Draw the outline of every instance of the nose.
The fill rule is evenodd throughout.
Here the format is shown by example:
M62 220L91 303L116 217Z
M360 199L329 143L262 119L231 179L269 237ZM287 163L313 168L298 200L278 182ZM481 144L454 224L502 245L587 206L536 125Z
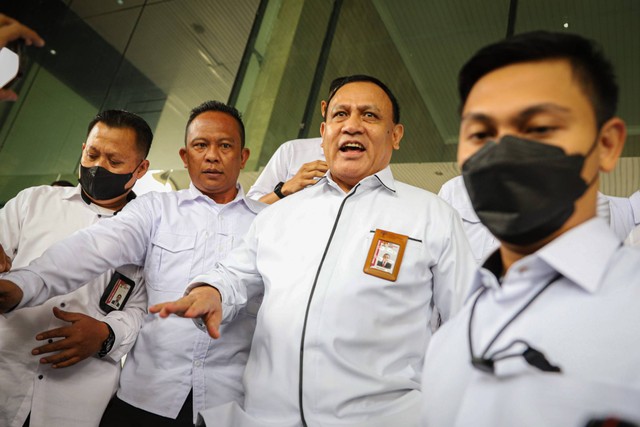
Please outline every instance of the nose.
M350 134L362 133L363 129L361 116L358 114L351 114L345 121L342 128L343 132Z
M214 162L219 161L220 157L219 156L219 150L216 144L210 144L207 149L205 153L205 160L209 162Z

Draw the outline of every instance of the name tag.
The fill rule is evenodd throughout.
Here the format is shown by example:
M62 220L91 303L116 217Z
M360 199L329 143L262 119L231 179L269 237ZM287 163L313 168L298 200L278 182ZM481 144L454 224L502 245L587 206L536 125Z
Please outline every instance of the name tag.
M391 281L396 281L401 266L402 260L409 236L394 233L384 230L376 229L365 263L363 271L367 274Z
M122 310L125 306L135 286L135 282L122 274L116 271L112 277L100 300L100 307L104 312L108 313L115 310Z

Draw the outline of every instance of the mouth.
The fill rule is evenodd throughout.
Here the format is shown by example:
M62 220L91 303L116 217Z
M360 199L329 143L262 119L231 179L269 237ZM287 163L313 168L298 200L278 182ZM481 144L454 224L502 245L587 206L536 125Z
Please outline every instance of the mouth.
M203 170L202 173L208 175L220 175L224 173L222 171L214 170L208 169L210 170Z
M339 150L342 152L348 152L353 151L362 152L366 151L365 147L361 144L357 142L347 142L340 146Z

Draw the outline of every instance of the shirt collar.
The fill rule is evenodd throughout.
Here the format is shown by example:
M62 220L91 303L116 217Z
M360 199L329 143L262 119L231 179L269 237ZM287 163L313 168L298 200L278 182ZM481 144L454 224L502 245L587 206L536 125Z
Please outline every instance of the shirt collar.
M354 186L350 192L353 192L356 187L369 188L375 188L381 186L392 193L396 192L395 182L393 175L389 166L371 175L364 178L355 186ZM331 171L328 171L322 179L326 179L329 185L338 188L340 188L331 177Z
M257 214L266 204L255 201L246 197L242 186L238 183L236 183L237 195L232 201L224 205L220 205L208 196L204 194L191 182L188 190L186 191L179 192L178 199L178 205L199 199L205 200L209 203L220 206L230 205L237 203L243 203L248 209Z
M564 233L553 241L537 251L536 255L559 273L587 291L592 293L598 290L602 279L606 273L612 257L621 245L619 241L609 228L605 221L600 218L593 218Z
M593 293L597 291L608 268L610 261L621 244L603 219L595 217L567 231L534 253L520 260L512 265L512 269L537 258L554 270L588 292ZM475 275L470 295L482 287L494 287L499 286L499 279L503 265L497 249L485 262Z

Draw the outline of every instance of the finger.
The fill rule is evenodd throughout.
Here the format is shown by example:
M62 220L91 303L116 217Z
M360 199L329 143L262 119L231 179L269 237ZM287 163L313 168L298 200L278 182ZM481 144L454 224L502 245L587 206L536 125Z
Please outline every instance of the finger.
M0 34L2 34L4 40L8 42L21 38L24 40L26 45L34 45L41 47L45 45L44 39L41 38L39 34L30 28L14 20L12 22L0 27Z
M18 98L17 94L13 90L7 89L0 89L0 101L16 101ZM4 270L7 271L9 270Z
M62 310L57 307L53 307L53 313L55 317L64 321L70 322L74 322L79 320L83 316L82 313L71 312Z
M77 356L70 351L61 351L61 352L41 358L39 362L42 364L52 364L54 365L62 363L77 357Z
M44 331L36 335L36 340L42 341L43 340L57 338L61 338L61 337L65 338L69 336L69 329L66 327L60 327L50 330Z
M190 307L194 300L193 296L186 296L176 301L158 304L150 307L149 310L152 313L159 313L160 317L166 318L171 314L182 316L185 312Z
M34 355L39 355L52 352L69 350L74 348L74 345L69 339L65 338L60 340L47 339L47 344L34 348L31 353Z
M75 365L76 364L82 360L84 360L82 358L75 356L74 356L62 362L53 364L52 368L56 369L60 368L64 368Z
M214 339L218 339L220 336L219 328L222 318L222 314L220 311L216 311L206 318L205 323L207 327L207 330L210 336Z

